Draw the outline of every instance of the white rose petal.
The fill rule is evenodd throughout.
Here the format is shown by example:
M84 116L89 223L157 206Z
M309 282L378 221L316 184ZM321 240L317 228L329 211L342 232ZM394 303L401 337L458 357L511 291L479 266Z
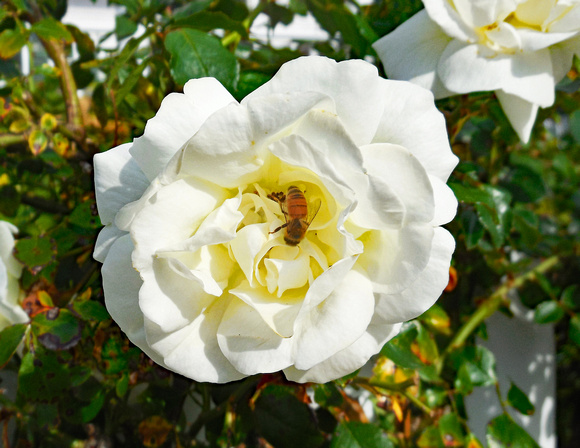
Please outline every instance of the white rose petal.
M18 323L23 323L28 321L28 317L26 313L19 304L24 295L19 285L19 281L22 271L22 265L16 260L12 254L15 243L14 236L18 230L15 226L5 221L0 221L0 331L6 327Z
M500 102L514 129L523 142L528 142L538 107L550 107L554 102L554 87L565 75L572 65L572 55L580 53L580 0L454 0L423 0L425 9L373 44L390 78L407 80L432 90L437 98L472 92L489 90L501 93ZM509 97L517 97L514 102Z
M103 278L107 309L131 340L162 366L199 381L227 382L258 373L284 371L290 380L323 382L348 374L362 365L399 331L402 321L426 310L439 296L446 283L454 240L440 236L439 225L453 219L458 201L445 183L457 162L448 145L444 121L428 91L410 84L381 79L372 65L362 61L335 62L326 58L306 57L284 65L274 78L238 104L213 80L190 80L183 94L173 94L147 126L142 138L97 156L95 176L98 205L107 225L99 235L94 255L103 262ZM215 102L202 87L216 94Z

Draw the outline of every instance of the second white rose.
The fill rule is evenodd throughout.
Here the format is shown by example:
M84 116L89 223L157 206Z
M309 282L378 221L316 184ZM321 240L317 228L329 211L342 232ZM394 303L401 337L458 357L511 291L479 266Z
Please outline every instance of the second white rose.
M407 80L432 90L437 98L478 91L494 91L510 123L523 142L529 140L539 107L550 107L554 102L556 85L571 68L574 54L580 57L580 0L422 0L426 8L372 45L380 57L389 78Z

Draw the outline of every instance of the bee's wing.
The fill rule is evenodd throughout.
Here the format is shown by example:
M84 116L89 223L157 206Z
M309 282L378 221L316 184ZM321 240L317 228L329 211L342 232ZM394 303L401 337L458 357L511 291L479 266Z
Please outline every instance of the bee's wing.
M322 199L318 198L309 205L308 216L307 224L310 225L312 221L313 221L319 210L321 206L321 200Z

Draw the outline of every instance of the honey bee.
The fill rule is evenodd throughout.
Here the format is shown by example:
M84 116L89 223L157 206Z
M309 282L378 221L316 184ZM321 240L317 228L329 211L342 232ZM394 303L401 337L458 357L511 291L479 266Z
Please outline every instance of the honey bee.
M304 237L308 228L318 212L322 203L318 199L311 208L309 214L309 207L304 192L295 186L289 186L286 196L283 192L274 192L268 195L269 198L279 203L281 210L285 217L286 222L275 230L268 233L273 234L284 228L285 229L284 238L287 245L294 246L298 245Z

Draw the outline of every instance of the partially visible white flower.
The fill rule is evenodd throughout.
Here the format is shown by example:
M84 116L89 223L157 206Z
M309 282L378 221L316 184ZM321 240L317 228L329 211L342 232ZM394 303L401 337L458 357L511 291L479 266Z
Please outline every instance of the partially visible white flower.
M423 0L425 8L392 32L379 40L373 45L379 55L389 78L407 80L432 90L437 98L477 91L495 91L505 113L522 142L528 142L539 107L550 107L554 102L554 87L566 74L571 67L574 53L580 56L580 0Z
M10 325L28 321L28 317L24 310L20 306L19 302L22 297L22 292L19 285L19 280L22 271L22 267L12 254L15 242L14 237L18 229L13 225L4 221L0 221L0 331Z
M159 364L198 381L224 382L255 374L283 370L289 380L324 382L346 375L359 368L399 331L402 322L418 316L434 303L447 283L450 259L455 245L452 236L440 226L453 219L458 204L446 182L457 161L449 146L445 125L429 91L405 82L380 79L375 67L363 61L336 62L326 58L306 57L285 64L273 79L238 103L214 78L189 80L182 94L168 95L156 116L147 123L143 137L95 156L96 200L104 228L99 235L93 256L104 264L102 270L105 301L109 312L129 338ZM288 243L283 225L296 212L285 213L272 194L286 195L293 185L303 191L308 209L319 211L294 244Z

